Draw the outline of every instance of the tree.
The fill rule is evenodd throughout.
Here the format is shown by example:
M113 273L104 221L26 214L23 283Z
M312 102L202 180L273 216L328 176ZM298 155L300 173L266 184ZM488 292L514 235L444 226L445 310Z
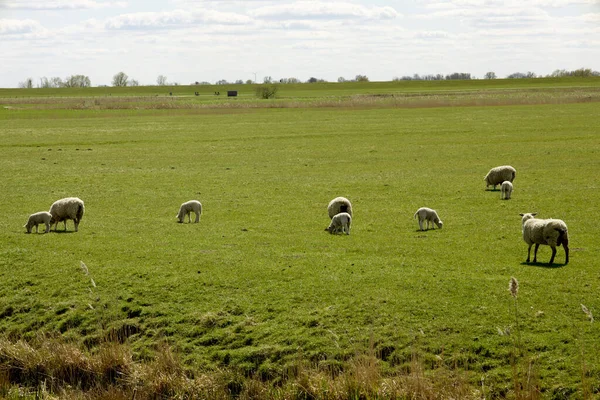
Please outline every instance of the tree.
M129 78L127 74L121 71L113 76L112 85L115 87L126 87L128 83Z
M497 77L495 73L496 72L488 72L484 75L484 79L496 79Z
M224 85L228 84L228 81L224 79L222 79L218 81L215 83L218 85Z
M33 79L31 78L27 78L25 81L19 82L18 87L21 88L33 88Z
M338 83L342 83L346 82L346 79L343 77L338 77L337 81Z
M369 78L365 75L356 75L355 80L355 81L360 82L369 82Z
M237 84L244 84L244 81L240 79L239 79L234 82Z
M157 78L157 85L159 86L163 86L167 85L167 77L163 75L159 75Z
M128 83L128 75L123 72L119 72L113 76L112 85L115 87L126 87Z
M253 80L249 79L244 82L249 85L254 83Z
M66 77L62 85L64 87L91 87L91 82L89 77L82 75L74 75Z
M131 86L135 87L139 86L139 81L135 79L131 79L128 81L128 85Z
M268 84L272 83L273 80L271 76L265 76L263 79L263 83Z
M446 75L445 79L448 80L470 80L471 78L471 74L469 73L451 73L453 74Z

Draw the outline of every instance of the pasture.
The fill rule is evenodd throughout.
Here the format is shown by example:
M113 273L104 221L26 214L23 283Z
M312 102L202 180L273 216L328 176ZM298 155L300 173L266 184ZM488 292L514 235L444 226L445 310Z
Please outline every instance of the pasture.
M72 108L60 104L86 104L82 96L37 101L0 91L0 167L2 174L0 237L0 335L12 341L53 333L92 351L109 334L131 346L138 361L151 359L158 343L166 342L192 371L231 368L265 380L279 379L300 359L330 370L343 369L347 359L372 350L383 373L407 369L416 356L428 371L443 367L466 374L472 387L497 397L511 395L515 347L531 365L542 393L549 397L598 395L600 375L599 329L582 311L581 304L600 316L599 232L595 222L599 206L600 143L597 81L587 81L586 93L593 101L573 101L574 85L548 83L553 101L476 106L484 88L464 87L469 94L465 105L356 104L342 99L337 106L267 107L196 106L111 108L98 103ZM537 264L525 264L528 249L521 237L521 212L537 212L539 218L562 218L569 226L571 261L564 267L564 250L559 248L554 266L547 266L551 249L540 246ZM67 233L24 234L28 214L46 210L57 198L79 196L87 209L76 234L69 220ZM354 212L351 236L327 234L327 203L338 195L352 200ZM492 166L510 164L517 169L512 200L500 201L500 191L486 191L483 177ZM175 216L182 201L200 199L204 211L199 224L177 224ZM445 227L421 232L412 214L422 205L437 209ZM520 282L517 303L507 290L511 276ZM335 97L324 84L320 96L314 87L314 99ZM398 87L384 89L372 84L370 93L399 91ZM507 87L521 99L529 88ZM281 88L279 102L296 100ZM422 99L434 95L433 89L421 88ZM177 99L187 105L204 99Z

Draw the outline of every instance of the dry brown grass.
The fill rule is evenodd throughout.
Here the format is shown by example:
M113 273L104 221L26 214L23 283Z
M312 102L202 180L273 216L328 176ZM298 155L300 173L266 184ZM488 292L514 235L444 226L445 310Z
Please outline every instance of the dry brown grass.
M127 344L104 342L95 352L85 351L60 339L39 337L34 342L0 340L0 398L21 398L26 397L50 399L165 399L169 398L204 399L326 399L330 400L355 399L394 399L398 398L429 399L481 398L480 393L469 384L464 373L443 368L427 372L418 357L414 356L407 372L384 374L377 358L372 351L358 355L348 362L344 370L320 368L300 358L296 366L288 376L273 381L263 380L258 377L245 377L232 370L217 370L208 372L192 371L184 367L168 345L157 348L155 358L147 362L135 361Z
M340 97L336 96L312 98L284 98L272 100L264 100L248 98L210 100L171 96L89 97L60 97L0 98L0 103L5 109L94 110L139 110L182 109L196 110L209 109L246 109L269 108L318 108L322 107L337 108L423 108L465 106L539 105L540 104L562 104L592 102L600 102L600 88L589 87L571 88L496 90L468 91L457 91L381 94L360 94Z

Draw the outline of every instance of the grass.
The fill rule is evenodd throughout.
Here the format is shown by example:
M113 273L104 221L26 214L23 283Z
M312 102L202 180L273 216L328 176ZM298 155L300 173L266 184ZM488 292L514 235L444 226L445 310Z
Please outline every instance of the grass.
M488 397L504 397L513 394L511 358L514 339L497 333L515 328L514 302L505 286L511 276L519 279L519 342L525 353L535 357L540 389L546 397L599 392L591 383L600 380L600 360L592 345L599 338L579 304L594 312L599 308L598 242L593 217L598 207L596 178L600 169L597 102L455 107L344 107L99 110L0 108L0 167L4 174L0 200L7 215L0 223L0 332L8 343L34 342L41 331L93 352L108 341L125 343L136 363L153 363L159 343L167 343L184 368L194 371L231 371L267 382L278 381L301 359L317 371L336 369L351 371L358 354L374 354L381 379L420 369L460 372L474 389L483 383ZM522 240L519 212L538 212L539 218L559 217L568 223L572 257L569 266L525 265L526 245ZM87 209L78 233L23 234L27 216L68 195L83 198ZM327 235L327 202L340 194L352 200L355 213L350 237ZM501 202L499 191L485 191L483 177L490 167L509 163L518 170L512 200ZM176 224L178 205L195 197L203 203L204 212L200 224ZM420 232L412 214L422 205L437 209L445 228ZM538 260L548 262L551 249L541 247ZM556 263L563 263L564 253L559 248Z

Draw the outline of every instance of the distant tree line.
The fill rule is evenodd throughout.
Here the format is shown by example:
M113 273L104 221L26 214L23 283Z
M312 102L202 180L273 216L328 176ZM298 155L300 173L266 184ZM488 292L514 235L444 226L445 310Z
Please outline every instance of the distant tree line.
M41 77L37 86L32 77L18 83L18 88L46 88L91 87L90 77L83 75L72 75L63 79L59 77ZM581 68L574 70L558 69L545 76L530 72L515 72L506 76L507 79L538 78L547 77L600 77L600 72L587 68ZM467 80L476 79L470 73L460 72L455 72L447 75L439 74L417 74L394 77L392 81L429 81L452 80ZM112 87L140 86L136 79L130 79L126 73L120 72L113 76ZM269 76L264 76L263 84L294 84L303 83L300 79L292 77L276 80ZM217 85L238 84L257 84L254 80L249 79L245 81L241 79L232 82L222 79L216 82ZM369 82L369 78L365 75L358 74L354 79L337 78L337 82ZM159 75L156 81L158 86L177 86L179 83L168 83L166 75ZM310 77L305 83L318 83L327 82L327 80L314 77ZM497 79L496 72L487 72L482 79ZM212 85L206 81L196 81L191 85Z

